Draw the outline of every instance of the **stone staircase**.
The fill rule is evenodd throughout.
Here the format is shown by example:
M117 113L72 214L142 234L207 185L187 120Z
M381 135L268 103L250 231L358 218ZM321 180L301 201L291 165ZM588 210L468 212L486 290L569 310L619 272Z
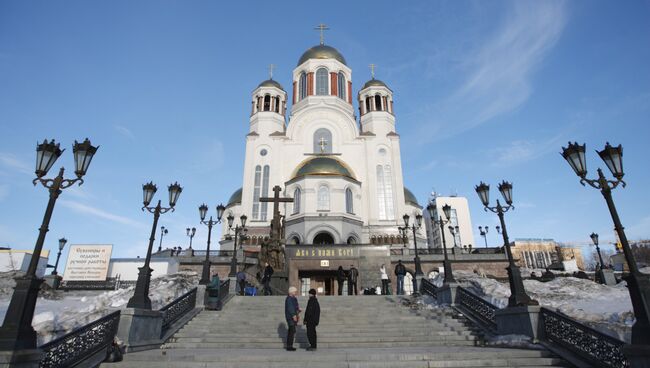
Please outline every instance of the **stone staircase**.
M127 354L121 363L105 363L101 367L188 367L256 368L271 367L306 367L313 368L346 367L533 367L566 366L565 362L544 350L531 350L482 347L482 335L452 309L413 310L401 304L401 297L393 296L320 296L321 321L318 327L318 352L308 352L304 350L308 345L304 326L299 326L294 346L300 349L294 353L283 350L286 331L284 316L284 296L256 297L235 296L221 311L202 311L158 350ZM307 297L299 297L301 309L306 308Z

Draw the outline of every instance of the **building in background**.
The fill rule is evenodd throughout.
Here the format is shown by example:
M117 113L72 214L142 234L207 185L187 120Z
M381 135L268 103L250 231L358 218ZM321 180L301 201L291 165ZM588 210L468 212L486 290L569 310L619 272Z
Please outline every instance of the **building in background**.
M455 245L460 248L476 248L477 245L474 240L471 218L467 199L465 197L453 196L443 197L445 196L437 196L430 201L436 206L438 216L444 217L443 208L447 203L451 208L451 216L450 221L444 228L446 244L448 249L452 249ZM427 211L425 211L426 225L426 231L428 235L428 248L442 248L442 238L439 226L432 226L431 220ZM449 229L449 226L458 226L458 231L453 235Z
M0 272L27 272L27 270L34 250L24 250L2 249L0 252ZM37 266L36 275L42 278L45 274L49 256L49 250L45 249L41 251L41 256Z
M543 269L547 267L569 271L578 270L576 269L584 270L585 266L581 248L577 246L573 246L561 245L552 239L529 238L517 239L511 243L511 248L513 256L520 267L535 269Z

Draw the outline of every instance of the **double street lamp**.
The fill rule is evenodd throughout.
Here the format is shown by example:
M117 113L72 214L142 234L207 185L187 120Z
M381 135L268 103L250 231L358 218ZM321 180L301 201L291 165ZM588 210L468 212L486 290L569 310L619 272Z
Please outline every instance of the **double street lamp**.
M487 240L488 226L485 226L484 228L481 226L477 227L479 228L480 235L484 238L485 243L485 247L488 248Z
M415 267L415 276L422 276L423 274L420 260L418 252L416 231L421 228L422 222L422 215L418 214L415 216L416 220L410 227L409 224L410 216L407 214L403 214L404 227L397 227L402 233L405 240L408 239L408 235L407 230L411 229L413 233L415 253L415 259L414 257Z
M249 230L246 228L247 216L245 215L240 215L240 221L241 225L236 225L234 229L235 234L234 238L233 251L233 256L231 260L231 267L229 277L235 277L237 273L237 243L239 239L240 244L246 237L245 233ZM234 217L231 213L227 218L228 226L229 230L232 230L234 221Z
M138 278L136 284L134 294L129 300L127 304L127 308L135 308L151 310L151 301L149 297L149 289L152 270L150 267L150 263L152 251L157 225L160 215L174 210L177 201L182 191L182 187L177 183L172 184L168 186L169 198L169 207L162 207L159 199L156 206L148 207L157 190L156 185L151 182L143 185L143 204L142 211L146 210L154 215L145 262L143 266L139 268Z
M59 251L58 251L56 260L55 264L54 269L51 274L52 275L58 275L57 270L61 254L64 247L67 242L67 239L65 238L60 238L59 241Z
M455 226L449 225L448 228L453 238L454 242L454 246L452 250L452 252L455 256L456 252L456 249L459 248L457 242L457 236L455 235L459 234L459 226L457 225Z
M445 216L446 220L441 217L443 216L438 216L437 211L436 205L432 202L427 206L427 210L430 216L433 226L439 225L442 239L443 251L444 259L443 263L444 275L444 284L447 284L455 282L452 272L452 268L447 254L446 242L444 229L444 225L450 222L451 214L451 206L445 204L442 209Z
M65 179L63 166L59 171L58 175L53 179L46 179L45 177L64 150L60 149L60 145L53 140L37 144L36 150L37 154L34 185L39 183L49 190L49 200L27 272L24 276L16 278L16 285L0 331L0 350L9 350L32 349L36 348L37 340L36 333L32 326L32 321L39 289L43 279L36 277L36 271L55 204L58 197L62 191L76 183L80 185L84 182L83 178L98 148L92 145L86 138L82 143L75 141L73 148L73 152L75 164L75 179Z
M207 247L205 260L203 261L202 276L198 284L206 285L210 283L210 259L209 261L211 238L211 232L212 226L221 223L222 217L226 207L221 204L217 205L217 220L213 222L212 216L210 216L209 220L205 221L206 215L207 215L208 207L206 204L202 204L199 208L200 218L201 219L200 223L208 226L208 230Z
M636 345L650 345L650 276L642 274L639 270L633 253L630 247L613 200L612 192L620 183L624 188L626 184L623 180L622 146L614 147L607 143L602 151L596 151L616 180L608 180L601 169L597 169L598 179L587 179L586 156L585 158L586 144L581 145L569 142L568 146L563 148L562 155L574 171L580 178L580 182L583 186L587 184L596 189L600 190L607 204L616 231L621 243L626 261L629 268L629 274L624 278L628 287L636 321L632 327L631 335L631 344Z
M190 239L189 243L189 247L188 249L192 257L194 254L192 246L192 240L196 233L196 228L192 227L193 228L186 228L186 234L189 238Z
M528 296L525 290L519 268L515 263L511 250L504 219L504 213L515 207L512 204L512 184L508 182L504 181L497 186L507 205L503 207L499 200L496 201L496 206L492 207L489 206L489 185L481 182L475 189L484 207L485 211L490 211L497 214L499 218L501 226L501 231L506 249L509 265L507 268L511 293L508 303L509 307L529 305L538 305L538 302Z
M160 240L159 245L158 252L161 252L162 250L162 241L164 236L168 234L168 229L164 227L166 226L161 226L160 231L161 229Z
M599 258L600 264L600 268L601 270L604 266L603 258L602 257L599 246L599 238L598 234L594 233L592 233L591 232L590 237L593 243L596 248L597 254Z

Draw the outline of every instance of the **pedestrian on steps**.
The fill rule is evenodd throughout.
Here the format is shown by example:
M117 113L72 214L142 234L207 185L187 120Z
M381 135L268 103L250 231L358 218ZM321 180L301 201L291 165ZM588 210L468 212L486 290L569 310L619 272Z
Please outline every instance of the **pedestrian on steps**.
M244 271L242 270L237 273L236 276L239 287L239 291L241 296L244 296L245 294L246 279L246 275Z
M396 294L399 295L403 295L404 293L404 278L406 274L406 269L401 260L398 260L398 264L395 266L395 270L394 271L397 278L397 289Z
M388 295L388 276L385 264L382 264L380 268L380 273L382 285L381 286L381 295Z
M338 295L342 295L344 282L346 278L346 274L342 266L339 266L337 272L338 291Z
M267 263L269 262L265 263L264 274L263 272L262 282L264 290L264 295L272 295L271 288L270 289L271 276L273 275L274 271L272 267Z
M316 290L312 288L309 291L309 300L305 312L304 319L304 323L306 327L307 336L310 346L305 350L310 351L317 351L317 339L316 326L318 326L320 317L320 308L319 303L316 296Z
M298 323L299 319L299 315L300 311L298 302L296 296L297 288L291 286L288 290L288 295L285 300L285 317L287 324L286 351L294 351L297 349L293 347L294 338L296 331L296 327Z
M358 271L354 266L355 265L351 265L351 267L348 273L348 295L358 295L357 284L359 272Z

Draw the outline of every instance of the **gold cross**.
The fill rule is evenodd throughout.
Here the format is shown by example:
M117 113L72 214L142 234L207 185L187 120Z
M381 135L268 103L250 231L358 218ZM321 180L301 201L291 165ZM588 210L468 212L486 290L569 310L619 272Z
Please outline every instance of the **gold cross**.
M270 64L269 67L269 78L272 79L273 77L273 70L275 67L275 65L274 64Z
M373 80L375 75L375 71L376 65L374 64L369 64L370 70L371 68L371 74Z
M330 29L324 24L322 23L313 29L321 31L320 32L320 44L323 45L324 43L324 31Z
M324 153L325 151L325 147L327 146L327 142L325 138L323 137L321 137L319 143L321 151L321 153Z

